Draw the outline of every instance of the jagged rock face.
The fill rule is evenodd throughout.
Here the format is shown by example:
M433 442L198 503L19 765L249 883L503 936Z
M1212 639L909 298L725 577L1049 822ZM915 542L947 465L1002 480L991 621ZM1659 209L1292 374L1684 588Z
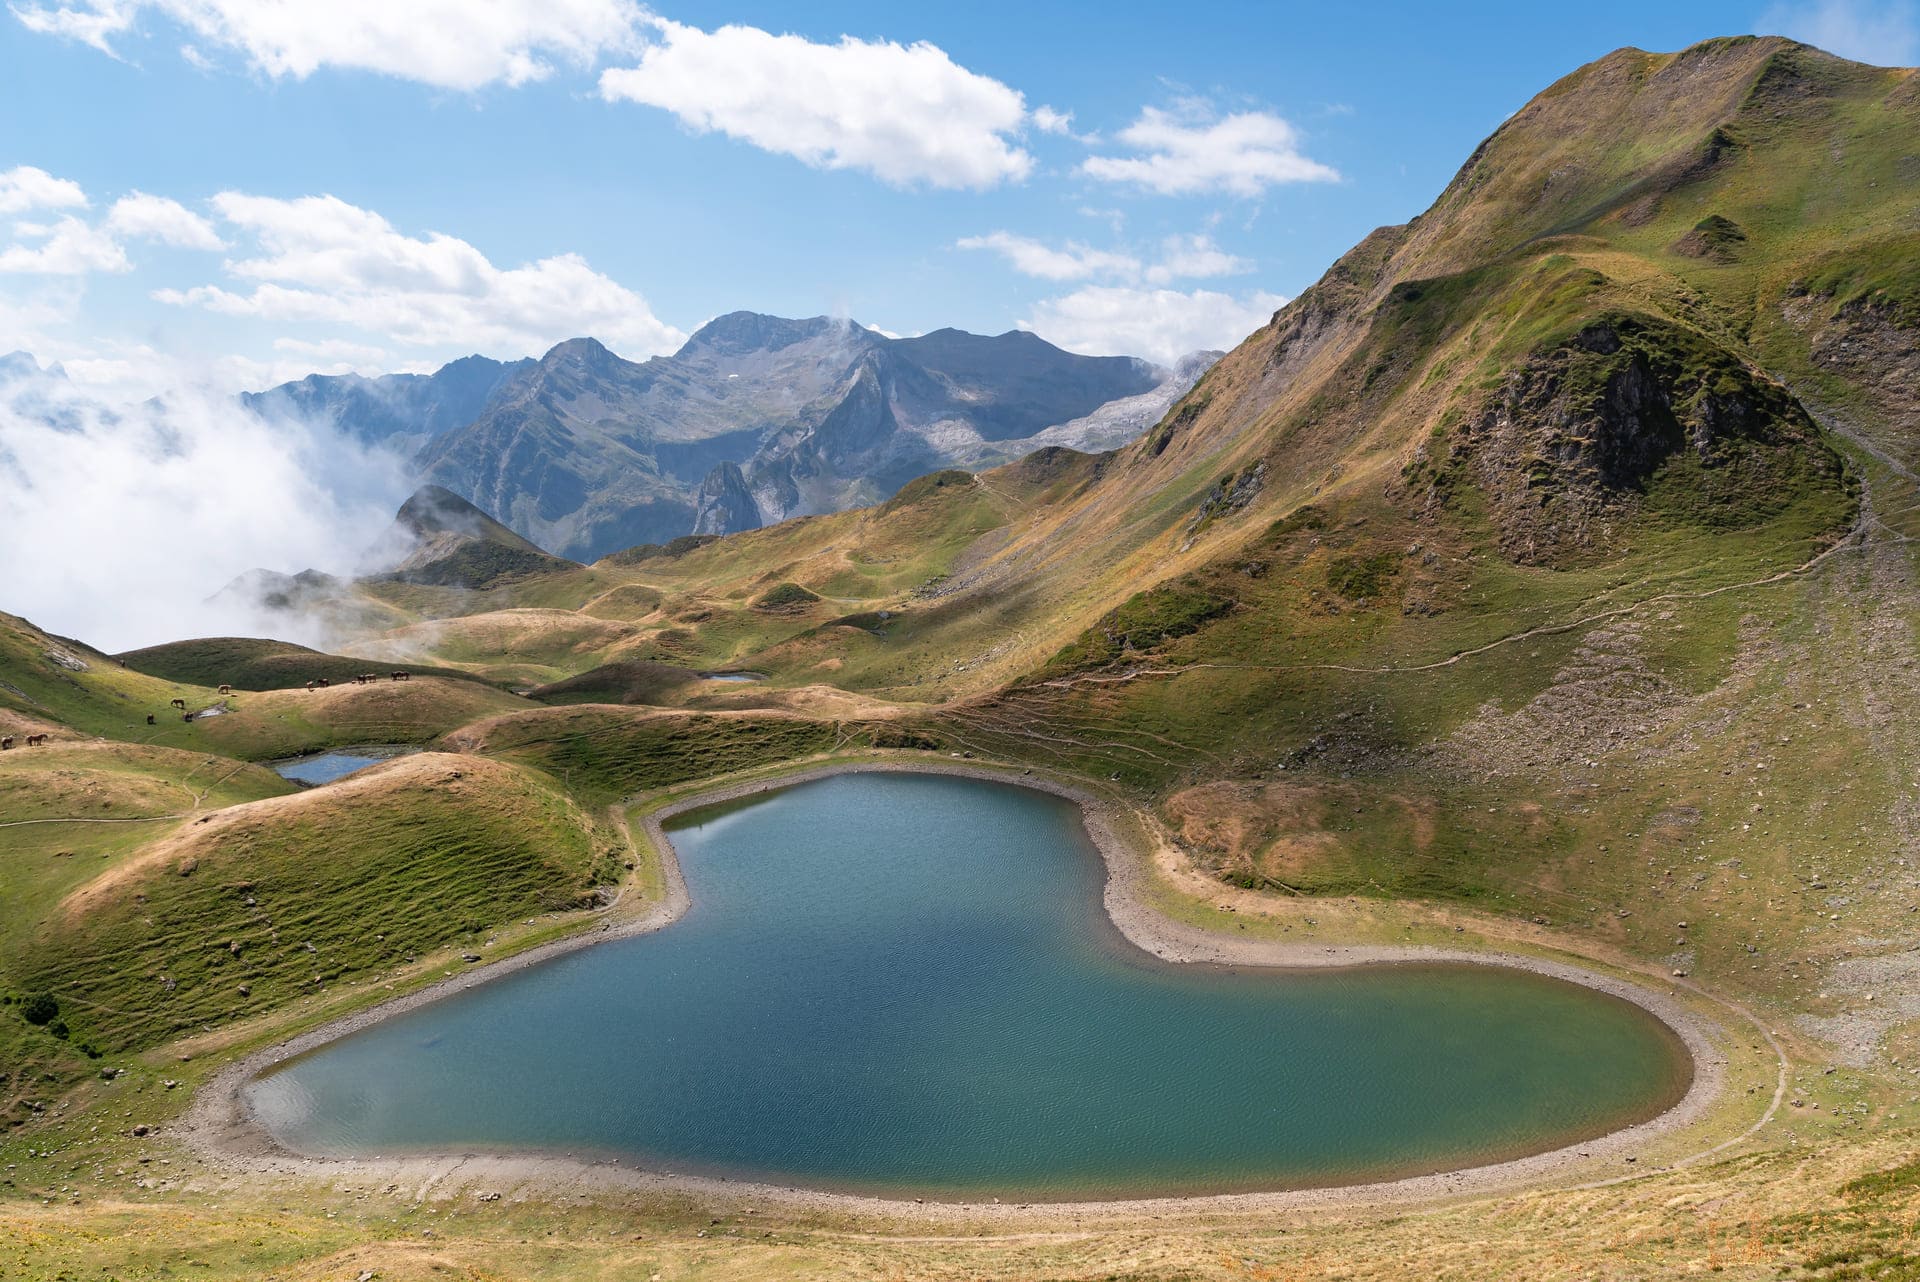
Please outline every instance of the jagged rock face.
M589 337L563 341L540 359L505 364L477 357L454 362L431 376L315 376L242 398L255 413L324 418L360 439L411 453L420 476L469 499L539 544L587 558L700 530L750 528L765 522L879 501L912 478L943 467L991 467L1052 443L1099 451L1122 444L1157 419L1218 355L1196 353L1171 372L1131 358L1075 356L1022 331L987 338L951 329L895 340L841 318L790 319L736 311L708 323L672 356L629 362ZM722 466L734 466L741 479L715 475Z
M1831 296L1804 295L1787 299L1782 309L1789 323L1807 334L1811 357L1817 367L1858 389L1867 409L1889 429L1902 435L1920 431L1920 323L1912 322L1891 305L1863 298L1837 305Z
M697 535L718 535L756 528L762 524L760 510L737 463L725 462L714 469L702 483L697 496L693 533Z
M386 444L411 454L436 436L473 421L500 387L533 361L501 362L474 355L450 363L431 375L400 374L371 378L355 375L315 375L259 393L242 393L243 406L261 415L315 418L328 421L362 442Z
M589 338L564 343L504 383L475 421L435 438L418 457L425 475L476 502L543 544L586 558L724 523L728 529L876 501L914 477L949 465L986 466L1026 453L1033 435L1091 413L1110 402L1149 393L1174 375L1137 360L1070 355L1025 332L986 338L950 330L896 341L845 320L819 317L800 321L735 312L705 325L677 354L640 363L625 361ZM727 463L738 468L740 484L714 471Z

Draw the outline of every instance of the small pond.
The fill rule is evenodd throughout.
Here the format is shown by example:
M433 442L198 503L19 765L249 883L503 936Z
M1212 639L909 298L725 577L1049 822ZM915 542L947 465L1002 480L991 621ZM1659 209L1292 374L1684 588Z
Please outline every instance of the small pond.
M329 783L371 765L414 750L411 745L373 745L319 753L268 763L275 772L292 781L311 786Z

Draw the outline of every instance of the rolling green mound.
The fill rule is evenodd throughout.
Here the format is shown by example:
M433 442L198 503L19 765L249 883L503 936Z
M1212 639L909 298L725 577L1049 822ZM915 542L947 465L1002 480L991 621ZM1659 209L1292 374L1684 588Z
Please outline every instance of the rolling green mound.
M20 969L54 905L82 885L124 862L135 850L174 829L185 816L289 793L293 787L268 770L195 752L106 741L63 740L40 749L0 752L0 897L10 908L0 916L0 990L13 1003L36 992L23 984ZM91 1054L101 1051L80 1028L80 1014L66 1003L59 1014L37 1024L8 1012L0 1021L0 1119L14 1127L34 1119L32 1103L70 1089L81 1078L98 1075Z
M230 756L251 760L269 760L346 745L365 744L424 743L473 719L527 706L525 700L474 680L421 676L404 682L378 681L367 685L345 684L317 690L294 689L238 694L224 700L232 710L217 717L201 717L185 728L188 742Z
M62 725L79 732L149 742L182 743L191 735L171 703L178 697L190 710L209 706L219 697L214 689L191 682L159 679L128 668L116 659L76 641L54 636L15 616L0 614L0 709L30 720ZM149 714L157 721L154 727L144 725Z
M825 753L848 745L848 734L832 723L789 715L688 713L596 704L525 712L478 723L449 738L449 746L519 761L561 778L590 803L606 804L639 792ZM872 738L856 738L851 746L866 746Z
M115 658L135 671L164 680L214 688L224 683L238 689L252 691L293 689L320 677L339 684L370 672L387 681L394 666L378 660L328 654L288 642L257 638L219 637L178 641L125 652ZM410 675L431 675L455 678L478 679L457 669L434 667L407 667Z
M397 759L330 787L218 811L138 849L62 897L18 944L7 969L23 992L50 994L60 1005L73 1038L110 1052L143 1047L283 1005L369 971L392 970L449 943L482 948L487 930L515 917L591 904L596 886L618 880L617 846L543 776L501 763L436 753Z
M556 704L582 703L661 704L676 702L700 677L697 673L663 664L647 662L622 662L599 667L561 681L538 687L530 692L530 696L541 703Z

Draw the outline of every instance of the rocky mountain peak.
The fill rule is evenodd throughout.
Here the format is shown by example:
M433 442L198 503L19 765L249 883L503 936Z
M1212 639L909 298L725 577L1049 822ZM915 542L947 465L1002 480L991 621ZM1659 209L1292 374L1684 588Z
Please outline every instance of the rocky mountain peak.
M824 316L799 319L790 319L747 311L735 311L715 318L696 331L675 357L680 360L699 353L729 356L776 351L839 331L870 333L851 321ZM874 335L875 341L885 341Z

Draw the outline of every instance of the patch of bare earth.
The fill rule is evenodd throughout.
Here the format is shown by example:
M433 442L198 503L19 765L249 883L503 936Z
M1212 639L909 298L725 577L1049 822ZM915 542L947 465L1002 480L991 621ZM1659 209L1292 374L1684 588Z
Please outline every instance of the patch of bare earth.
M1511 713L1490 701L1469 721L1428 753L1431 763L1442 770L1478 777L1497 776L1537 777L1542 773L1590 764L1621 750L1648 751L1649 740L1684 717L1689 697L1646 663L1643 654L1645 623L1627 618L1591 630L1548 687Z
M1858 572L1834 576L1823 631L1833 657L1829 671L1848 718L1868 742L1867 760L1884 773L1895 794L1884 818L1886 837L1848 876L1831 878L1821 905L1847 922L1853 937L1825 966L1820 987L1833 1006L1824 1014L1800 1016L1801 1028L1831 1046L1839 1061L1861 1067L1876 1063L1889 1036L1920 1021L1920 950L1914 947L1920 901L1920 744L1916 742L1911 711L1920 704L1920 657L1910 613L1920 594L1908 546L1880 536L1868 541Z

